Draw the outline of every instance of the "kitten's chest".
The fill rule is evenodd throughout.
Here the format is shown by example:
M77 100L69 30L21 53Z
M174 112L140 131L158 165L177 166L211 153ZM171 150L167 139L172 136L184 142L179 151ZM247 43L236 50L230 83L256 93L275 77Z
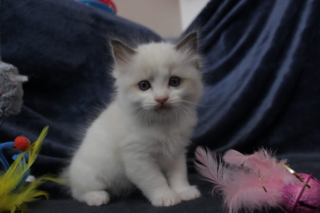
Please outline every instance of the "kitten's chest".
M152 137L152 141L150 144L150 149L151 153L171 156L178 152L181 152L189 143L188 135L183 132L175 131L170 132L168 131L166 132L158 132L153 134Z

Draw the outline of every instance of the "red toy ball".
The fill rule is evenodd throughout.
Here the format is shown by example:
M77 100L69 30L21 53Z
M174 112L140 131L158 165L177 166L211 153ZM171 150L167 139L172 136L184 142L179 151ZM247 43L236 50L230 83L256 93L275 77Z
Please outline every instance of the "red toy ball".
M117 11L116 6L112 0L97 0L101 2L102 2L107 5L112 9L113 9L116 14Z
M30 141L25 137L23 136L19 136L15 138L14 142L14 146L15 148L23 151L27 149L30 145Z

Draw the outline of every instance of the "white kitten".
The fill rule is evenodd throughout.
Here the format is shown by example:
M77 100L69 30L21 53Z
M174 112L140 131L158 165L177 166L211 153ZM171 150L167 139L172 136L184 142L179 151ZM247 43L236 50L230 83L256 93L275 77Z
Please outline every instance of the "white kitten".
M199 67L199 56L197 50L197 33L193 32L180 41L177 46L167 43L151 43L142 45L134 50L118 41L111 41L115 63L113 74L116 79L115 83L117 92L114 100L90 126L79 148L75 154L70 165L65 172L74 198L90 205L98 206L109 203L110 195L120 196L130 193L135 187L139 188L154 206L169 206L177 204L182 200L189 200L199 197L200 193L195 186L190 186L187 179L185 152L197 120L195 108L202 94L203 87Z

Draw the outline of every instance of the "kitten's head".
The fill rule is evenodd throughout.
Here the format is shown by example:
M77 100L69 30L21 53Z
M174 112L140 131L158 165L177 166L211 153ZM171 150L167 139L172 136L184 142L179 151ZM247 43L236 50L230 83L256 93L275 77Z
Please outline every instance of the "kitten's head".
M176 45L168 43L153 43L145 44L133 49L118 41L113 40L111 42L115 64L113 74L116 79L117 97L126 108L126 109L141 115L153 118L160 118L173 117L187 113L190 109L195 107L201 96L203 88L200 70L200 59L197 48L198 46L197 33L193 32L185 37Z

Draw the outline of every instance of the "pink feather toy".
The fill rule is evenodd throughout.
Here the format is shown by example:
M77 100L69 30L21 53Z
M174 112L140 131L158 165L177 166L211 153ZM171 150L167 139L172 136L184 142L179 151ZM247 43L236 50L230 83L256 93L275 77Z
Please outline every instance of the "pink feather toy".
M292 169L288 167L285 160L278 161L272 154L263 149L260 150L251 155L244 155L238 151L232 150L227 151L222 159L213 154L209 151L201 147L198 147L195 154L198 162L195 162L196 168L204 179L214 184L212 192L221 191L225 205L229 213L236 213L243 209L250 213L256 210L260 210L274 208L285 208L285 212L296 213L314 213L320 211L320 182L311 175L295 173Z

